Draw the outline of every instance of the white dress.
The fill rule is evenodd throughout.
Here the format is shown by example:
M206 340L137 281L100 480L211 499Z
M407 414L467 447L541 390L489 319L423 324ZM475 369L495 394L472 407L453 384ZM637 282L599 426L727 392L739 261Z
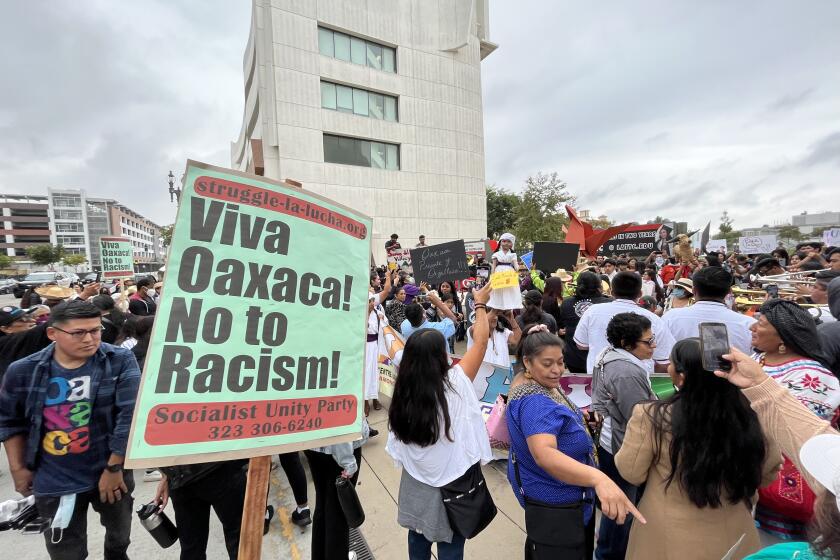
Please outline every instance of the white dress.
M518 309L522 309L522 297L520 289L518 285L507 288L497 289L492 292L489 301L487 305L491 308L505 310ZM499 250L491 256L496 262L495 272L501 272L509 270L517 271L517 255L512 251L506 252Z
M377 340L366 342L365 361L365 374L364 385L365 399L378 399L379 387L378 365L380 332L383 327L388 324L383 309L379 303L369 315L367 331L368 335L377 335Z

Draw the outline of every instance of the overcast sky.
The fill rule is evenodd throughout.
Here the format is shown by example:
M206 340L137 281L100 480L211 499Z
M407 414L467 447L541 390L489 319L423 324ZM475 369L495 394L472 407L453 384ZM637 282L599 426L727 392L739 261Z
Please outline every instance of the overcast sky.
M738 2L644 1L595 3L491 0L491 38L501 47L483 62L486 166L486 182L518 190L529 173L557 171L584 208L618 221L646 221L658 214L699 226L728 209L738 228L784 221L797 211L840 210L840 5L835 0ZM239 133L243 108L242 58L250 21L250 4L247 0L106 2L86 0L82 2L4 2L0 30L0 76L0 192L45 192L47 186L85 188L92 196L113 196L163 225L175 217L166 192L166 175L171 168L179 176L188 158L229 166L229 143Z

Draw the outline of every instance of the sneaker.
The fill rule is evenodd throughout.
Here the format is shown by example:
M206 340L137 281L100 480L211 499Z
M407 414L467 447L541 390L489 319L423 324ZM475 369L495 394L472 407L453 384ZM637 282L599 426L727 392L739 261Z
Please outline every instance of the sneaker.
M369 430L369 437L371 437L371 438L376 436L379 435L379 431L371 427Z
M264 530L263 535L266 535L269 531L269 526L272 519L275 511L273 505L267 505L265 514L264 523Z
M302 528L312 523L310 513L310 509L307 507L302 510L298 511L297 509L292 512L291 517L291 521L296 525Z
M150 482L161 481L162 477L161 473L155 469L148 469L144 471L143 480L145 482Z
M354 551L349 551L348 558L348 560L357 560L358 557L356 552Z

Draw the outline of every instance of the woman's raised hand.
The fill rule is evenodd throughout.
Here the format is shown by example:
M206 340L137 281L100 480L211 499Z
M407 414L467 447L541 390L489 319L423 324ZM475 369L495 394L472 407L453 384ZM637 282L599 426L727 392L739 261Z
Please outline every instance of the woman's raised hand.
M490 298L490 295L492 291L492 287L488 281L480 290L473 290L473 296L475 303L482 304L486 305Z
M721 357L731 363L731 368L728 372L717 370L713 373L717 376L725 379L734 385L743 389L757 386L768 378L761 365L750 357L732 346L729 354L725 354Z

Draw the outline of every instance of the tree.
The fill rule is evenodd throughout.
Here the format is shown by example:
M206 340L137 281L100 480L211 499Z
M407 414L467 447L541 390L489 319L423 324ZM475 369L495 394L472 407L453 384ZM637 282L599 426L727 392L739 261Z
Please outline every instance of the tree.
M575 198L566 191L567 184L559 179L557 173L545 174L538 172L535 176L531 176L526 179L525 187L518 207L514 228L514 232L517 238L517 252L522 254L537 241L559 241L563 239L562 227L569 222L563 205L574 203Z
M794 244L802 240L804 237L798 227L791 225L786 225L779 228L778 232L778 236L780 240L785 240Z
M726 238L733 230L732 223L733 225L733 220L728 216L728 211L724 210L720 218L721 222L719 226L719 232L722 237Z
M594 219L591 219L587 222L591 225L596 229L607 229L615 225L614 221L610 220L605 216L600 216Z
M68 254L63 257L61 262L64 266L73 267L77 267L87 262L87 258L83 255L77 254Z
M40 266L46 266L52 269L53 265L61 260L65 253L63 245L42 244L40 245L31 246L26 249L26 253L33 263Z
M171 245L173 231L174 229L174 224L169 224L171 225L164 226L160 228L160 236L163 242L164 247L167 247ZM488 195L488 217L489 215L489 193Z
M7 269L11 268L14 263L14 259L5 254L0 254L0 270Z

